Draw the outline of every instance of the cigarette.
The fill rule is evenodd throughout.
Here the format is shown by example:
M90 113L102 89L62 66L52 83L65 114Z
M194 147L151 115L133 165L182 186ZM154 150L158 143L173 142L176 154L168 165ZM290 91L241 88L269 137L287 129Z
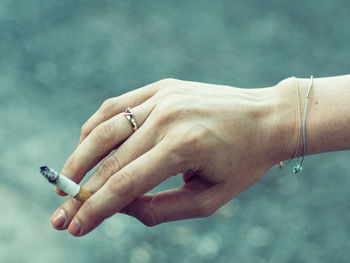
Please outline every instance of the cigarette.
M80 201L85 201L93 194L82 187L81 186L53 169L49 168L46 166L41 166L40 168L40 172L50 183L54 185L67 194L71 196Z

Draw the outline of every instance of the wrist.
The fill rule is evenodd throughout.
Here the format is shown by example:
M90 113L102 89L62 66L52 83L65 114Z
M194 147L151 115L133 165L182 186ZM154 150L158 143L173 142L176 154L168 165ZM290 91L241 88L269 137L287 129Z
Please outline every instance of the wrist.
M261 133L266 142L266 155L272 165L284 160L288 160L292 158L298 146L298 150L294 158L302 155L304 146L302 134L305 102L305 100L310 80L309 78L296 78L292 77L282 81L273 87L254 90L256 96L262 99L264 106L264 112L261 116ZM305 122L305 155L313 154L332 151L346 150L350 149L350 124L349 106L350 91L349 87L350 79L350 75L335 77L314 79L310 94ZM300 110L298 107L297 88L299 93Z
M267 150L266 155L268 156L271 166L284 160L288 160L293 157L300 156L302 153L303 148L302 137L300 137L301 126L298 107L297 87L300 88L299 86L298 79L292 77L283 80L273 87L261 89L264 93L265 106L267 110L263 116L262 125L262 133L263 133L267 143ZM304 110L303 108L302 89L299 89L300 111ZM296 151L298 143L299 144L299 148L297 152ZM298 142L298 136L300 141Z
M307 92L310 81L310 79L305 79L290 77L279 82L276 86L272 88L275 95L276 93L274 105L274 119L276 120L271 129L278 142L276 146L275 154L277 162L291 159L303 155L304 151L304 143L303 126L304 112ZM308 137L312 137L311 128L313 122L309 115L311 115L310 111L312 100L310 99L306 115L306 120L305 127ZM312 153L312 149L309 138L305 138L309 151L305 152L306 155Z

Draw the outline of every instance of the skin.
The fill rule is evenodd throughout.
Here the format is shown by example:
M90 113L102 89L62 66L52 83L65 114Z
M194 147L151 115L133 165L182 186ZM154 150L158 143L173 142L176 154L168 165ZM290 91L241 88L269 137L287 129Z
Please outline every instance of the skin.
M289 159L295 150L298 139L297 125L299 121L297 106L296 87L299 87L301 111L303 111L309 79L288 78L273 87L254 89L246 89L169 79L162 80L115 98L107 99L83 126L79 145L66 162L61 173L78 183L82 180L88 171L99 164L98 170L82 186L94 194L84 203L70 197L52 216L51 223L58 230L68 229L73 236L82 236L87 234L109 217L119 212L125 213L136 218L149 227L165 222L183 219L209 216L227 202L258 181L264 173L281 160ZM307 154L350 149L350 113L350 75L338 77L314 79L307 115ZM152 195L146 193L169 177L182 173L184 185L177 189L172 189ZM135 133L123 113L127 107L131 107L139 128ZM303 154L301 146L297 156ZM55 189L61 195L65 194L59 190Z

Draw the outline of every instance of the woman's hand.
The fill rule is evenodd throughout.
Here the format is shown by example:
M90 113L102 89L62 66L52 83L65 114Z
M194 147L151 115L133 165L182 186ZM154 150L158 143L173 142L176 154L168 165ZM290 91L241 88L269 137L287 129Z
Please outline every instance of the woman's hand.
M276 112L275 107L279 97L271 88L255 89L251 90L170 79L166 79L104 102L98 111L83 125L80 142L77 148L67 161L61 173L79 183L87 173L105 157L94 174L84 183L84 188L94 193L84 204L70 197L53 215L51 222L56 229L68 229L72 235L83 236L98 226L102 221L118 212L122 212L135 217L148 226L153 226L164 222L182 219L209 216L224 204L257 181L273 164L277 163L281 155L275 145L281 145L283 134L276 124ZM169 177L183 173L184 186L152 195L146 193ZM139 128L135 133L124 115L124 110L130 105Z

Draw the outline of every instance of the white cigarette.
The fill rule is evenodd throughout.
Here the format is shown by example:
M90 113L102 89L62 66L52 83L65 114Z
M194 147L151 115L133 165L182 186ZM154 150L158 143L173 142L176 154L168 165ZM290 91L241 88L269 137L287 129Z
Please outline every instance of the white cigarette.
M56 186L61 190L67 194L75 198L80 201L86 201L92 194L92 193L88 191L81 187L81 186L53 169L49 168L46 166L41 166L40 169L40 173L52 184Z

